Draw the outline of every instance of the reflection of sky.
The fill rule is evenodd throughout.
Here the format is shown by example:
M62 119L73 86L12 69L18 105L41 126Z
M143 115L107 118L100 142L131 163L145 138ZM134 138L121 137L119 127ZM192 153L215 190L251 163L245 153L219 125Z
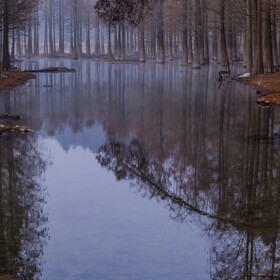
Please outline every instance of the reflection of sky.
M46 262L43 274L43 279L148 279L209 279L207 260L207 244L200 231L195 224L190 223L178 224L169 218L169 211L160 204L152 200L143 199L129 188L129 182L116 182L113 175L99 166L94 154L81 146L71 147L66 153L55 139L47 138L42 140L51 153L53 164L46 173L46 182L49 194L47 208L50 220L50 234L51 238L45 251Z
M104 142L106 138L102 126L99 124L94 124L92 127L88 128L89 127L84 127L82 133L74 133L72 129L70 127L66 126L63 128L63 132L57 133L55 137L56 139L65 151L67 151L72 148L76 146L80 146L84 149L88 149L95 153L98 149ZM41 130L39 134L43 137L47 136L45 130Z

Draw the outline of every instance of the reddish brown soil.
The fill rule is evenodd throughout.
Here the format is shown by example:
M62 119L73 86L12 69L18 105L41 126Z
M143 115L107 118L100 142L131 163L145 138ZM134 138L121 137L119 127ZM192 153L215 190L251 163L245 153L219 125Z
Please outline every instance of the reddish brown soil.
M264 105L269 105L280 106L280 72L275 72L277 73L269 73L260 75L256 75L249 78L244 79L244 82L249 84L255 87L258 92L258 93L265 94L257 99L257 103Z
M14 276L8 275L0 275L0 280L16 280L16 278L12 277Z
M0 91L13 89L14 88L18 86L22 85L31 79L35 79L37 77L33 74L28 72L16 71L10 71L8 72L0 71Z

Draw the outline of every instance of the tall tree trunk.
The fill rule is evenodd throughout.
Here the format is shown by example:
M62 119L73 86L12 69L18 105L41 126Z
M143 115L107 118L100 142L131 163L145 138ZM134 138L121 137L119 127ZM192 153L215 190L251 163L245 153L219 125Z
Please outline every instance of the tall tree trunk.
M212 58L210 58L214 61L217 61L218 59L218 34L217 29L214 29L212 35L213 33L212 42L212 55L211 53ZM216 18L214 18L214 23L215 27L217 25Z
M187 65L188 63L188 19L187 15L188 11L188 0L183 0L183 31L182 44L183 42L182 51L183 52L182 59L182 65Z
M221 57L221 71L225 73L229 73L230 72L229 61L228 57L226 41L225 26L225 0L220 0L220 28L221 32L220 39Z
M204 57L203 55L204 62L205 64L209 64L209 44L208 27L208 16L207 5L206 0L203 0L204 18L203 17L204 27L203 41L204 43Z
M191 65L192 65L193 61L193 44L192 27L192 12L191 5L192 1L189 2L188 11L188 26L189 24L188 33L188 64Z
M111 24L109 24L108 29L108 43L107 52L107 56L110 58L112 58L112 47L111 32Z
M273 60L273 64L274 66L278 66L279 64L278 52L277 45L277 24L276 11L277 7L276 4L276 0L272 0L272 42Z
M158 15L157 38L157 57L156 59L157 63L165 63L165 54L164 37L164 33L163 14L163 8L164 0L159 0L159 8Z
M139 61L142 62L146 62L146 58L145 45L145 40L144 36L145 37L144 27L142 24L139 29L139 38L140 36L139 45Z
M86 29L86 52L87 56L90 56L91 54L91 47L90 30L90 16L89 1L88 4L87 18Z
M151 59L155 59L156 57L156 35L154 31L152 31L150 35L150 55Z
M30 57L31 57L33 52L32 43L33 42L32 37L32 31L31 22L31 18L29 18L27 24L27 37L28 35L27 39L28 37L27 42L27 56Z
M3 48L2 65L2 69L5 70L10 70L11 65L10 64L9 42L9 5L8 1L10 0L4 0L3 15Z
M169 44L169 60L173 60L174 56L173 49L173 35L172 33L174 32L170 31L169 34L169 39L168 37L169 41L168 40Z
M16 39L16 53L18 57L22 57L22 53L21 40L21 35L19 30L17 30Z
M59 52L60 54L64 54L65 50L64 49L64 10L64 1L62 0L60 1L59 2Z
M34 49L33 53L36 55L39 55L39 48L40 50L39 43L39 7L37 7L36 12L36 14L34 22L34 45L33 49Z
M100 25L99 21L96 22L95 31L95 55L100 56Z
M121 50L120 54L121 56L121 60L125 60L126 54L126 45L125 26L124 22L125 21L121 22L121 38L120 42Z
M48 44L48 7L46 2L45 1L44 17L45 15L44 22L44 54L48 54L48 49L49 51Z
M256 42L255 46L255 50L254 69L254 74L263 74L264 72L263 61L262 52L263 54L262 43L262 0L255 0L256 5L255 6L255 20L256 24L255 35Z
M253 55L252 36L252 5L251 1L253 0L247 0L247 6L246 11L247 9L246 26L246 67L248 73L251 73L252 67L253 58L252 53Z
M194 35L194 40L193 38L194 46L193 56L192 67L194 69L200 69L201 64L200 61L200 54L201 50L200 47L199 28L199 12L200 14L199 7L199 3L195 0L194 6L195 10L195 23L193 35Z
M49 3L49 12L48 19L49 35L49 54L53 54L54 53L53 44L53 17L52 19L53 15L53 0L50 0Z
M77 0L74 0L73 18L73 58L76 59L78 58L78 39L79 41L78 34L78 13L77 8L78 8L77 4Z
M11 54L11 58L14 59L15 57L15 29L13 26L12 33L12 43Z
M264 5L265 11L265 26L264 30L265 30L264 34L265 38L264 39L265 55L265 59L266 71L269 72L273 72L273 67L272 44L272 40L271 17L271 5L270 1L266 1Z

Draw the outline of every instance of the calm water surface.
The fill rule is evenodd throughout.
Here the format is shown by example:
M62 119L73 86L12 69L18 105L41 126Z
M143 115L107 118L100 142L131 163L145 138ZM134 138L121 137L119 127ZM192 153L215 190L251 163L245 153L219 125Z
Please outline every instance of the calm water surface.
M279 219L280 215L280 117L278 108L260 107L255 104L256 94L252 89L230 80L218 86L216 79L217 69L214 65L197 71L181 67L176 61L165 65L128 63L124 64L91 61L44 60L23 62L22 69L55 66L66 66L76 69L76 73L39 74L37 79L9 93L0 93L0 113L6 112L23 116L20 122L34 130L31 135L17 137L1 135L0 143L0 275L10 274L26 279L95 279L100 280L141 279L268 279L280 277Z

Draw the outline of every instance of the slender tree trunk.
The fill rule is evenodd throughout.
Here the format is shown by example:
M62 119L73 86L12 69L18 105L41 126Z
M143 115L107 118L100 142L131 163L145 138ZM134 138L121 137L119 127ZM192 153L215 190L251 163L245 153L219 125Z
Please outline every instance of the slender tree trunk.
M190 0L188 8L188 26L189 24L188 33L188 64L191 65L192 65L193 61L193 44L192 27L192 14L191 3L192 3Z
M194 48L193 55L192 68L195 69L200 69L201 64L200 61L200 54L201 50L200 47L199 28L199 13L200 13L199 9L199 5L198 1L195 1L194 7L195 9L195 23L193 35L194 35Z
M150 41L150 55L151 59L155 59L156 57L156 35L154 31L151 32Z
M27 37L28 35L27 44L27 56L30 57L31 57L33 52L32 43L33 42L32 37L32 33L31 20L29 17L27 24Z
M78 39L79 41L78 34L78 13L77 8L78 8L77 4L77 0L74 0L73 18L73 58L76 59L78 58Z
M173 49L173 35L171 30L169 33L169 60L173 60L174 56Z
M45 4L45 8L44 13L45 17L44 22L44 54L48 54L48 7L46 3Z
M56 8L52 7L52 20L53 36L53 53L56 53L56 28L55 13L55 9Z
M11 59L14 59L15 57L15 29L13 26L12 33L12 44L11 55Z
M121 25L121 38L120 42L121 48L121 60L125 60L126 54L126 38L125 34L126 35L124 22L122 22Z
M139 29L139 38L140 36L139 45L139 61L142 62L146 62L146 58L145 45L145 36L144 27L142 24L141 27Z
M221 32L220 39L221 57L221 71L225 73L229 73L230 72L229 61L228 57L226 41L225 26L225 0L220 0L220 28Z
M9 5L8 1L10 0L4 0L3 15L3 48L2 65L2 69L5 70L10 70L11 65L10 64L9 42Z
M87 18L86 33L86 52L87 56L90 56L91 54L91 46L90 31L90 9L88 8L87 14ZM88 5L89 7L89 3L88 1Z
M246 68L248 73L251 73L252 69L253 55L252 57L253 52L252 41L252 14L251 9L252 11L252 5L251 1L253 0L247 0L247 8L246 27Z
M216 29L214 29L212 35L212 55L211 53L212 58L210 58L214 61L217 61L218 59L218 33ZM214 20L214 24L216 27L216 17Z
M17 30L16 39L16 53L18 57L22 57L22 53L21 42L21 35L19 30Z
M108 29L108 41L107 56L110 58L112 58L112 47L111 32L111 24L109 24Z
M59 2L59 52L60 54L64 54L65 50L64 49L64 17L64 10L63 12L64 6L64 1L62 0L60 1Z
M48 19L49 35L48 33L49 37L49 53L52 54L54 53L53 44L53 18L52 20L53 14L53 0L50 0L49 5L49 12Z
M274 66L278 66L279 64L278 52L277 45L277 24L276 11L277 7L276 4L276 0L272 0L272 42L273 60L273 64Z
M256 5L255 10L256 8L255 15L256 28L255 35L256 40L255 49L254 70L254 74L263 74L264 72L263 62L262 51L263 53L262 46L262 0L254 0L256 1Z
M208 25L208 14L206 2L207 1L203 0L204 17L203 22L204 20L204 33L203 37L204 47L204 57L203 55L204 62L205 64L209 64L209 42Z
M163 6L164 0L159 0L159 6L158 17L157 36L157 57L156 59L157 63L165 63L165 54L164 37L164 33L163 14Z
M96 22L95 31L95 55L100 56L100 25L99 21Z
M182 51L183 52L182 57L182 65L187 65L188 63L188 19L187 15L188 11L188 0L183 0L183 27L182 48L183 48Z
M273 61L272 44L272 40L271 17L271 5L270 1L266 1L264 5L265 11L265 28L264 36L265 36L264 40L265 54L265 59L266 71L269 72L273 72Z
M39 44L39 7L37 7L36 11L36 15L34 25L34 48L33 46L34 52L32 52L36 55L39 55L39 47L40 49Z

